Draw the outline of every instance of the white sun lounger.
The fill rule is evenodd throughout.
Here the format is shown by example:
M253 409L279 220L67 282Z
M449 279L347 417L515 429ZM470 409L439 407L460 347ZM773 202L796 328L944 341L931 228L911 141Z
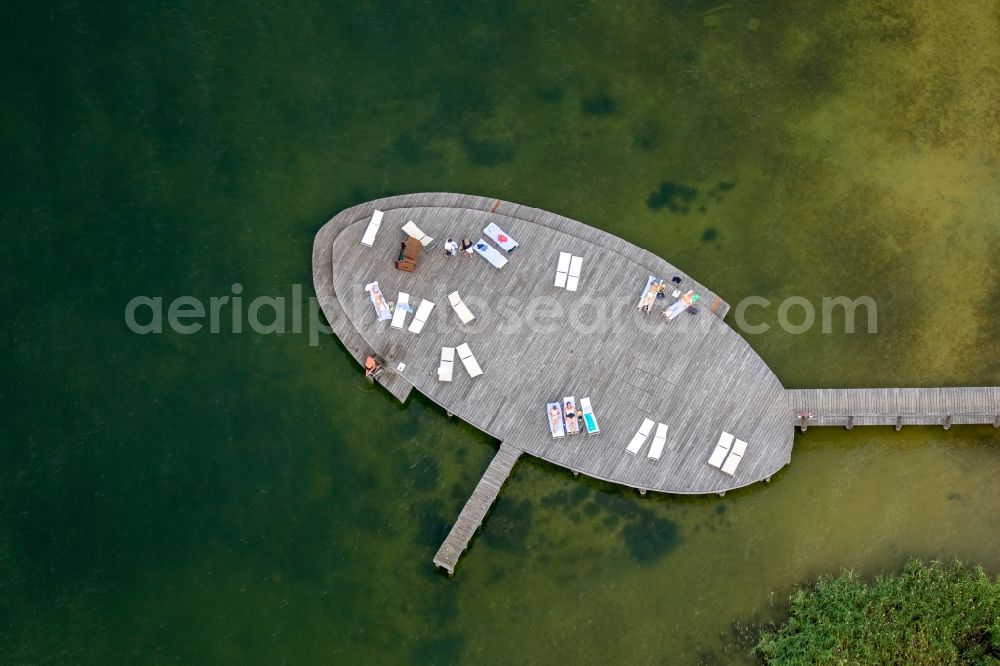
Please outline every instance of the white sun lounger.
M515 250L520 245L498 226L493 222L483 229L483 233L492 240L502 249L509 254Z
M658 460L662 454L667 434L668 426L662 423L658 423L656 432L653 438L651 446L648 454L648 458Z
M633 455L637 455L639 451L645 443L649 436L655 422L647 418L644 418L643 422L636 434L633 437L627 449L627 452Z
M600 431L589 397L580 398L580 407L584 414L584 423L589 435L598 434Z
M546 417L553 438L562 438L565 434L565 428L562 410L559 403L548 403L546 406Z
M404 292L399 292L392 318L391 325L392 328L403 329L408 308L408 301L409 295Z
M455 348L451 347L441 347L441 359L438 371L438 377L439 381L446 382L452 381L454 365Z
M744 440L736 439L732 446L732 448L721 469L725 473L733 476L745 452L747 444Z
M470 377L474 378L484 373L471 351L467 343L463 343L457 347L458 355Z
M481 239L473 245L475 251L497 269L503 268L506 264L508 260L501 252Z
M567 291L576 291L577 289L582 268L582 257L577 256L573 256L570 264L566 286Z
M720 437L716 447L708 460L708 464L716 468L720 468L727 454L729 453L734 437L733 435L723 431Z
M556 272L554 286L557 288L565 288L567 280L570 263L572 256L569 252L560 252Z
M475 317L462 300L458 292L458 291L450 293L448 297L450 304L463 324L467 324L471 321L475 319Z
M405 233L419 241L424 248L428 247L433 242L433 238L427 235L411 220L406 223L401 229Z
M375 209L361 240L361 244L368 247L372 247L377 233L380 227L380 226L384 212Z
M424 326L435 304L425 299L422 299L420 304L408 329L411 332L419 334Z

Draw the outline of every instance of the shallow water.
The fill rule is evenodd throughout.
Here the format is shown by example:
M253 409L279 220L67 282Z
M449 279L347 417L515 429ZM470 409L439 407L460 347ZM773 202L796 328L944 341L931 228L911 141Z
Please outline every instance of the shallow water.
M290 296L295 283L311 295L310 254L314 231L338 209L385 194L418 191L469 192L538 206L608 230L669 259L735 303L759 295L775 304L752 314L772 329L747 337L788 387L1000 384L1000 8L987 1L916 10L907 3L544 3L363 4L355 9L300 3L230 9L194 2L4 8L2 214L6 354L2 354L0 507L0 662L240 663L602 661L745 663L736 628L778 614L793 585L847 566L868 575L896 568L909 556L968 559L1000 574L999 436L993 427L811 430L797 437L792 463L770 482L718 498L644 497L531 460L522 460L452 580L433 572L430 559L495 450L495 443L416 395L403 407L369 384L335 338L311 347L308 334L219 333L135 335L124 326L124 306L133 296L224 296ZM871 296L878 305L878 334L811 331L791 336L778 326L777 305L786 297Z

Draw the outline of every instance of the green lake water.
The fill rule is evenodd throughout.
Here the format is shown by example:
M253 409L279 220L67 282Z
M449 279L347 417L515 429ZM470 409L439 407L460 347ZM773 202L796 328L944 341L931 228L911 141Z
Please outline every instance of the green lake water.
M5 317L0 394L0 663L313 664L338 663L752 663L739 634L752 622L779 617L794 586L849 567L867 576L897 569L908 557L961 558L1000 574L1000 435L993 427L813 429L797 436L791 464L770 481L721 497L648 496L580 478L531 458L522 460L452 580L434 571L431 558L496 449L496 443L415 394L404 406L370 383L334 337L244 332L134 335L125 325L124 308L132 297L224 296L239 282L245 297L311 295L311 243L316 230L340 209L390 193L460 191L533 205L597 226L667 258L735 303L759 295L775 304L753 314L772 329L747 337L787 387L1000 385L1000 7L994 2L694 2L203 3L183 2L11 3L0 9L2 288ZM878 334L811 331L791 336L776 324L782 299L871 296L878 305Z

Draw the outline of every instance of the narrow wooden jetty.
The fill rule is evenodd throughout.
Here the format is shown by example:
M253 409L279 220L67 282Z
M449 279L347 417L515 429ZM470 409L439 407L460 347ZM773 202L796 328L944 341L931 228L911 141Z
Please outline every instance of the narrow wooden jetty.
M434 557L434 564L452 574L459 558L467 547L474 533L480 526L486 514L498 495L503 484L523 452L516 447L502 442L498 452L490 463L474 491L464 506L450 532Z
M313 249L313 276L317 297L331 328L359 364L373 351L384 359L386 369L377 381L402 402L415 388L450 413L504 443L433 561L451 573L522 451L584 475L638 489L639 493L720 494L766 480L791 461L795 426L941 425L992 423L1000 428L1000 389L987 387L935 389L787 389L741 336L723 321L730 306L709 288L667 261L604 231L554 213L501 200L451 193L395 195L338 212L317 234ZM422 332L414 333L377 320L364 286L376 280L387 302L406 291L414 308L423 298L436 304ZM601 432L553 438L546 423L546 405L569 396L591 398ZM476 255L443 256L443 240L481 239L489 224L496 224L520 244L500 270ZM640 313L636 305L649 276L679 281L681 289L699 293L698 307L669 321L658 313L670 300L656 301L653 314ZM405 225L411 221L439 243L424 250L413 273L394 270ZM442 346L454 347L467 342L485 372L471 378L457 361L452 382L439 382L437 372ZM723 431L748 443L738 466L726 472L707 463ZM625 450L644 418L669 426L660 456L653 455L649 440L634 454ZM557 263L562 252L582 258L583 266L577 292L553 286ZM456 291L476 317L464 324L448 306L448 295ZM374 239L361 243L375 210L384 213Z
M998 424L997 418L1000 413L1000 387L960 387L956 388L888 388L866 389L797 389L788 391L789 402L799 427L818 426L843 426L849 428L860 426L892 425L899 429L905 425L939 425L947 428L960 424Z

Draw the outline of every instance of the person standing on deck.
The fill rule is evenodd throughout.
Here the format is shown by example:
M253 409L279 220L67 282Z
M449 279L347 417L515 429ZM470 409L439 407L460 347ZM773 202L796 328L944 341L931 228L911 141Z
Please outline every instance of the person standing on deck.
M457 243L452 239L448 238L444 245L444 251L446 257L456 256L459 247Z

